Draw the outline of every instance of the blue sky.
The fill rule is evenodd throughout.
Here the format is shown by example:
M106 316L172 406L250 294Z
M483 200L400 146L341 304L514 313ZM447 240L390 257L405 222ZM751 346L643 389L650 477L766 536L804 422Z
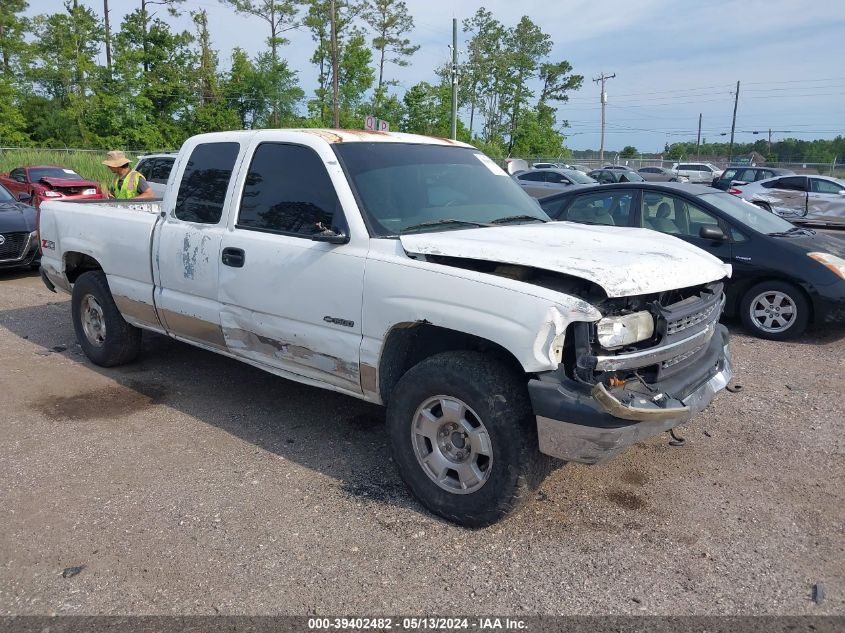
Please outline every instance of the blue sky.
M764 0L685 2L659 0L405 0L417 24L412 39L422 45L409 68L388 68L389 75L406 88L422 80L434 81L433 69L448 59L452 16L462 20L483 6L508 26L527 14L555 41L551 61L568 60L585 79L584 87L559 107L559 118L569 120L567 145L574 149L598 148L600 120L599 89L590 79L603 72L617 76L608 82L606 148L617 149L630 144L643 151L659 151L667 141L695 139L699 112L703 117L703 136L708 140L727 140L730 127L736 81L741 82L736 141L750 141L760 137L749 132L778 130L773 137L830 138L845 131L845 0L811 2ZM262 20L236 15L215 0L185 0L184 10L207 9L213 43L224 64L236 45L254 54L263 47L267 29ZM309 94L315 85L316 70L308 61L314 47L308 32L292 32L284 53ZM124 14L140 5L140 0L109 0L113 24L119 24ZM30 0L30 13L55 11L61 4L60 0ZM175 26L193 29L188 15L166 19ZM100 13L103 0L80 0Z

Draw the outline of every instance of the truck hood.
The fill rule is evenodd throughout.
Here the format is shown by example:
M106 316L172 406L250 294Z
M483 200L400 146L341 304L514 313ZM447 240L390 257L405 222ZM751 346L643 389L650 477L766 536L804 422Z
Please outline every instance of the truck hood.
M549 222L544 224L529 224L402 235L400 239L406 253L490 261L538 268L588 280L602 287L609 297L634 296L699 285L729 276L732 268L704 251L679 239L647 229L575 224L567 222Z

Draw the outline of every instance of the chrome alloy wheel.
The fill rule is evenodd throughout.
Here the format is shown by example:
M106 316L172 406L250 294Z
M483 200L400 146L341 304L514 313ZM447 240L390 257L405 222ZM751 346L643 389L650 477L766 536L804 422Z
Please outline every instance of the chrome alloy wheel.
M86 337L90 343L99 347L103 345L106 337L106 325L103 310L99 303L92 295L88 294L82 300L80 307L80 314L82 327Z
M486 428L480 418L470 407L460 400L451 396L438 395L428 399L419 407L414 415L411 433L411 439L416 458L423 471L442 489L455 494L467 494L479 490L491 476L493 458L491 441Z
M758 328L769 333L781 333L788 329L795 322L797 315L797 307L789 295L779 291L771 291L759 294L751 301L749 310L751 318Z

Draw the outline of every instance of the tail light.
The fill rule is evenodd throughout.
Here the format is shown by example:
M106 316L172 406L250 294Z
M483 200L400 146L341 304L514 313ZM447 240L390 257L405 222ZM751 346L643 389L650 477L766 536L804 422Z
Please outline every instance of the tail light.
M742 194L742 190L738 188L734 187L731 187L726 191L730 194L734 195L738 195Z

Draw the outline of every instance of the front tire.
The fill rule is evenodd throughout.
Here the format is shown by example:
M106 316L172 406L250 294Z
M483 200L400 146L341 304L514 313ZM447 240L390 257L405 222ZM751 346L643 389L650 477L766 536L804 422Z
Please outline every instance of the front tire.
M740 303L740 313L743 325L757 337L773 340L786 340L801 336L809 323L810 311L809 302L801 291L795 286L786 282L772 280L759 283L750 288L743 296Z
M137 357L141 346L141 330L127 323L123 318L115 304L105 274L101 271L90 271L81 275L74 283L72 297L72 317L77 340L88 358L98 366L110 367L129 363Z
M523 378L504 364L478 352L446 352L426 359L408 371L396 386L387 409L387 421L393 455L402 478L422 504L432 512L463 526L478 527L490 525L515 509L533 487L539 484L548 471L549 460L539 453L535 425Z

